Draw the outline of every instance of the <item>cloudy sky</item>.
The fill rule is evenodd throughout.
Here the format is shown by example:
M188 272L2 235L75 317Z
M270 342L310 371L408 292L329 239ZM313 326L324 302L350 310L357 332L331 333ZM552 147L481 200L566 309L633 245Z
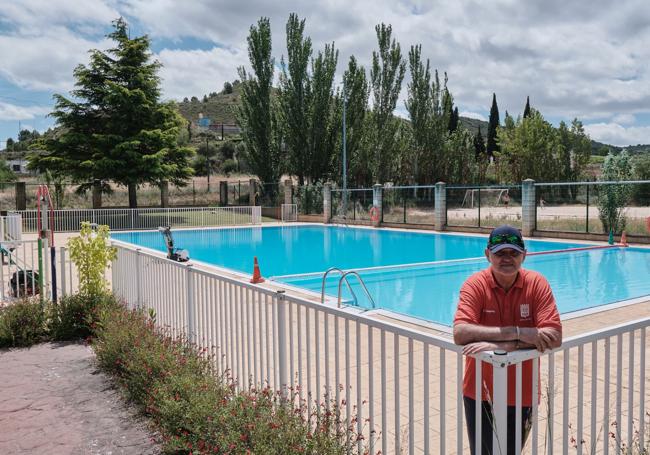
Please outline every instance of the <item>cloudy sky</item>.
M236 79L236 67L247 64L246 38L250 26L261 16L270 17L273 33L273 49L277 63L286 51L284 29L289 14L294 11L307 20L306 30L317 50L333 40L340 53L337 81L352 54L367 68L376 45L374 26L381 22L392 24L394 34L406 56L411 45L422 43L423 55L431 60L432 67L449 74L449 86L462 116L487 119L493 91L496 95L502 118L505 110L516 116L521 113L528 95L532 105L554 124L579 117L594 140L617 145L650 143L650 11L647 0L592 1L541 0L451 1L397 0L261 1L190 0L183 2L168 0L0 0L0 148L8 137L16 137L19 127L43 131L54 123L47 115L52 109L52 93L68 93L73 87L72 71L76 65L88 62L88 49L107 49L111 20L123 15L129 23L132 36L149 34L155 56L164 66L161 73L164 98L177 100L221 90L224 82ZM396 113L405 115L404 101L408 71Z

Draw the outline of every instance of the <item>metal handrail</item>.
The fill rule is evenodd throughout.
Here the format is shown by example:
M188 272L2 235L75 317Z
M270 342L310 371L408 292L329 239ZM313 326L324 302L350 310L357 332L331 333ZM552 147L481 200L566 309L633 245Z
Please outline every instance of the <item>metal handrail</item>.
M357 277L367 297L370 301L373 309L377 307L365 284L360 275L355 271L351 270L351 271L344 272L339 280L338 291L338 307L341 308L341 286L343 281L345 281L353 296L356 305L358 306L358 301L354 292L353 292L348 280L347 281L347 276L351 274Z
M328 269L327 269L323 275L322 281L321 294L321 303L324 303L325 297L325 285L326 279L328 274L333 271L337 271L343 275L345 274L345 271L337 267L332 267ZM355 295L350 285L346 280L348 287L353 296ZM356 295L355 297L355 302L356 300Z

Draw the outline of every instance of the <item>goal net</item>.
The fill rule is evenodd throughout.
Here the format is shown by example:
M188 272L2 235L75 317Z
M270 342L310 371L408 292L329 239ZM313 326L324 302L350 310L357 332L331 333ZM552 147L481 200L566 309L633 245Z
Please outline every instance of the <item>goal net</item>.
M470 189L466 190L461 206L463 208L467 208L471 209L479 206L491 206L493 207L506 205L506 202L509 202L510 196L507 189L493 188L486 189Z

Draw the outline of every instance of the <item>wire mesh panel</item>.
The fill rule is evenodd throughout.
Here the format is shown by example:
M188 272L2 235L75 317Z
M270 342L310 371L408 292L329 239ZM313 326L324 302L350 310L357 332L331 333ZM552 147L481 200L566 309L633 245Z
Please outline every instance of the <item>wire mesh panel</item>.
M522 209L521 198L521 186L503 186L492 188L478 188L479 204L479 226L484 227L495 227L503 224L507 224L521 228Z
M373 205L373 189L349 189L345 191L337 189L332 191L332 218L335 220L350 220L371 221L370 212Z
M383 221L394 223L435 225L435 186L408 187L387 187L383 189Z
M611 231L618 236L624 229L629 235L650 236L650 182L641 181L637 182L585 182L570 184L536 184L537 207L536 212L537 229L542 231L579 232L605 234Z
M293 197L298 208L299 213L305 215L323 215L323 187L319 185L305 185L303 186L298 186L294 187Z
M474 187L452 187L450 186L446 188L447 214L447 222L448 226L464 226L479 227L479 222L480 192L478 188Z

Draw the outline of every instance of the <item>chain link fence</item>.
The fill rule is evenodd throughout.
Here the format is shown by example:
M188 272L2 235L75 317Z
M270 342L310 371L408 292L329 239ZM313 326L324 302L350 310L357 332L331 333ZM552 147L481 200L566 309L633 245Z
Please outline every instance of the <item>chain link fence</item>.
M390 223L433 225L435 224L435 186L405 186L403 187L383 187L383 222Z

